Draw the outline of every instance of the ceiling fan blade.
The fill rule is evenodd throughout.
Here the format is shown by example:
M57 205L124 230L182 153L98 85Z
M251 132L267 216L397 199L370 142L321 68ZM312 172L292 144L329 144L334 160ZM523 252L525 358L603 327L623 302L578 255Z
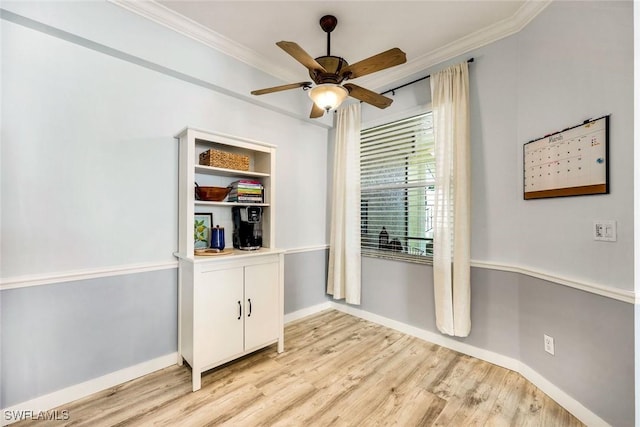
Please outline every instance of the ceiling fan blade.
M311 87L312 82L301 82L289 84L273 87L257 90L251 92L252 95L261 95L281 91L302 87Z
M351 83L349 83L342 85L349 91L349 95L359 100L377 107L383 109L389 106L393 101L392 99Z
M281 48L308 69L318 71L323 73L327 72L323 66L321 65L312 57L297 44L294 42L284 41L280 41L275 44Z
M359 77L402 64L406 62L406 55L400 48L393 48L386 51L350 65L343 70L341 74L347 78L352 79Z
M314 103L312 103L312 107L310 115L310 118L318 118L323 116L325 111L325 110L319 107Z

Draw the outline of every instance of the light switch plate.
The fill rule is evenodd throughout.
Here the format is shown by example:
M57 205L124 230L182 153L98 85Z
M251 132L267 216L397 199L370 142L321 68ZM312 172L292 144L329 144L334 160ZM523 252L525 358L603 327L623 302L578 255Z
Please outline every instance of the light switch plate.
M615 242L617 239L616 220L596 220L593 224L593 236L594 240L599 241L604 241Z

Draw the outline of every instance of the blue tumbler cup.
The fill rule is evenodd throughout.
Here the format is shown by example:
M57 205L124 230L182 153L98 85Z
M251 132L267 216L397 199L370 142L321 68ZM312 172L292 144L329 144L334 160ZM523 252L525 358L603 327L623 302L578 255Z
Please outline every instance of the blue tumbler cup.
M225 247L225 237L224 228L218 225L214 228L211 228L211 245L210 243L211 248L218 249L222 251Z

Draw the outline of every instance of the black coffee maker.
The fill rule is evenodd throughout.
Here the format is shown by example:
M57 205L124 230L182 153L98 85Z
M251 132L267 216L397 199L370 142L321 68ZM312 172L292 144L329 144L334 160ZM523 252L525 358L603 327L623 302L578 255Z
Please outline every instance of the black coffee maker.
M254 206L243 206L241 207L235 206L231 208L234 227L233 234L233 244L234 248L242 250L258 250L262 245L262 208Z

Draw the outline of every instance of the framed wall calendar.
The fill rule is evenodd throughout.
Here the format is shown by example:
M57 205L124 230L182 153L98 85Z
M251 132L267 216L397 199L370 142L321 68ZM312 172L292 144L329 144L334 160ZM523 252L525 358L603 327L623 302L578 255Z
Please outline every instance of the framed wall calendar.
M609 115L597 119L588 120L579 125L536 139L524 144L523 151L524 200L532 199L609 193L609 154L608 150L609 130Z

